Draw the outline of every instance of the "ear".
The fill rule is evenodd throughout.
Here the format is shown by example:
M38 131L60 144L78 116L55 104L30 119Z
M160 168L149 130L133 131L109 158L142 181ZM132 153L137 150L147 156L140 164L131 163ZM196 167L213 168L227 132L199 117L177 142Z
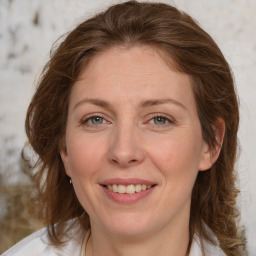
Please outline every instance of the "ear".
M71 173L69 165L69 161L67 149L66 144L67 143L63 142L59 145L59 153L61 157L66 173L69 177L71 177Z
M204 171L210 169L214 163L215 163L219 156L222 146L225 133L225 123L223 119L222 118L218 118L213 128L215 133L216 142L216 146L215 144L213 149L205 142L204 141L202 156L201 160L199 164L199 171Z

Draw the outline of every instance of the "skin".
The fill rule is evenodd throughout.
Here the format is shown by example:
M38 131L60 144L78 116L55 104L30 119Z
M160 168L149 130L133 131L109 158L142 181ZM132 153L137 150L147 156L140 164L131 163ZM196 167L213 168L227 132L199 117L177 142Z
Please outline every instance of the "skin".
M65 141L65 145L60 152L67 174L71 177L76 194L81 204L90 216L92 235L88 246L90 255L127 255L171 255L182 256L186 254L189 238L189 224L191 193L198 171L203 171L210 168L218 155L212 156L208 146L203 139L190 77L170 69L154 49L144 46L128 48L115 47L96 55L82 71L71 92ZM146 197L132 204L123 204L115 202L107 196L100 184L105 180L112 178L138 178L153 181L156 185L152 192ZM99 105L99 101L90 101L96 99L108 103ZM156 104L152 104L152 100L157 100ZM100 117L95 119L92 114ZM155 116L161 116L158 121ZM166 99L170 101L161 102Z

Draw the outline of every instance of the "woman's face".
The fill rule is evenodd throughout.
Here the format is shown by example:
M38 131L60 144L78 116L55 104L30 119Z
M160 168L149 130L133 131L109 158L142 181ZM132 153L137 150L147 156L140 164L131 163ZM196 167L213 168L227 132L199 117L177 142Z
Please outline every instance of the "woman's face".
M89 214L92 226L111 233L125 236L144 235L154 233L160 230L169 230L184 224L188 228L191 197L191 193L198 171L208 169L211 165L209 147L203 140L191 84L191 78L187 75L172 71L153 48L139 46L127 49L119 47L112 48L94 57L89 64L81 73L79 79L74 85L71 93L66 133L66 146L60 151L67 174L71 177L76 194L82 206Z

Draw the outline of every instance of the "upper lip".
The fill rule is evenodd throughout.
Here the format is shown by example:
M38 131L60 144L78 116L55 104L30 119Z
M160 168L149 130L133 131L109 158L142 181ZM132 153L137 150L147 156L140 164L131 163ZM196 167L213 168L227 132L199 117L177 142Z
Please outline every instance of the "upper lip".
M154 185L157 183L155 182L143 179L133 178L110 178L112 179L107 179L100 183L102 185L111 185L115 184L120 185L129 185L134 184L132 185L141 184L150 185Z

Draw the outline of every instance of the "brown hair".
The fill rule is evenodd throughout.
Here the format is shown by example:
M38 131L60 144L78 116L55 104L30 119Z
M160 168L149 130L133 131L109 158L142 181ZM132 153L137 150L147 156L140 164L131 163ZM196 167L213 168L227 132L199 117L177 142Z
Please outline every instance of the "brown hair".
M169 5L158 3L139 3L135 1L130 1L112 6L105 11L85 21L76 27L52 53L50 60L44 69L35 94L28 109L26 121L26 131L32 147L39 156L38 171L35 177L35 182L38 193L38 197L48 228L48 232L51 242L59 246L67 234L66 221L75 218L74 224L78 222L85 229L89 228L89 217L80 204L65 172L63 164L59 154L59 147L62 142L65 132L70 91L81 70L94 55L111 47L120 46L148 45L160 50L163 56L176 70L190 75L193 79L193 88L204 139L213 149L217 143L214 128L218 119L222 118L225 123L225 132L223 144L219 157L214 165L208 171L199 172L193 189L192 196L190 224L190 247L195 231L202 238L209 242L214 243L207 227L215 234L218 239L220 246L227 255L243 255L243 241L238 235L237 220L239 213L236 207L236 198L239 192L236 187L236 174L234 170L237 146L237 133L239 120L238 103L231 71L221 51L209 35L188 15Z

